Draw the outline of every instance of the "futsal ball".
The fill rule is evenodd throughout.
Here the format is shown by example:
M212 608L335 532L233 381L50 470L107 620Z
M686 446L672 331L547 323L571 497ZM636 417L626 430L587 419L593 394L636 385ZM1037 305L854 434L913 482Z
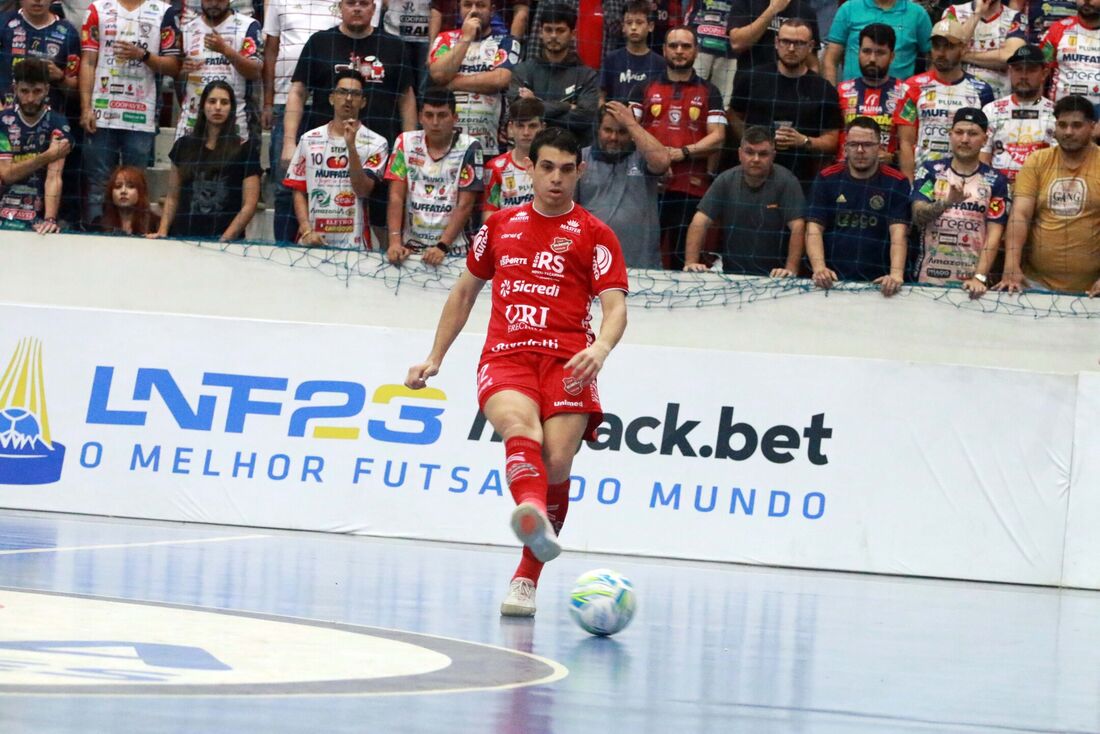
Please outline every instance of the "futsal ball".
M636 609L636 598L633 585L626 577L610 569L596 569L583 574L577 580L570 597L570 613L580 627L591 634L599 636L613 635L626 627L630 622Z

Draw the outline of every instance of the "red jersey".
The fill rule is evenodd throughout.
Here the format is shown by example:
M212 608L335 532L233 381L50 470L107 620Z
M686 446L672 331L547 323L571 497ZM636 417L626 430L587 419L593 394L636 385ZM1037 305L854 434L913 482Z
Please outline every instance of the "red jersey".
M568 358L592 344L595 338L590 326L590 307L592 299L607 290L628 290L626 267L617 237L608 226L577 204L566 214L550 217L538 213L531 202L521 206L499 211L490 216L476 236L467 254L467 267L476 278L493 281L492 308L482 361L519 352L537 352Z
M1054 102L1068 95L1082 95L1089 99L1094 105L1100 103L1100 28L1090 29L1082 24L1079 15L1061 20L1051 26L1042 43L1043 52L1052 69L1050 88Z
M713 83L703 80L694 73L687 82L672 82L666 74L638 85L631 94L630 100L635 114L643 128L665 146L677 149L700 141L706 136L708 124L727 124L722 96ZM702 197L709 187L708 162L706 157L697 157L672 164L666 182L666 190Z
M845 159L844 143L846 135L846 127L856 116L870 116L880 127L882 143L888 153L893 154L897 148L897 137L894 120L895 113L908 93L908 85L903 81L889 76L881 86L875 87L866 84L862 77L844 81L837 85L837 90L844 126L840 131L837 157L837 161Z

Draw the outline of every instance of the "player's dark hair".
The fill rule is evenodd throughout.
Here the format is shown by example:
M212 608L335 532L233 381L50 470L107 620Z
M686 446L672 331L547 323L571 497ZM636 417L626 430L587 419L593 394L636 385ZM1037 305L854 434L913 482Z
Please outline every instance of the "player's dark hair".
M887 24L879 23L873 23L864 27L859 34L859 44L861 45L864 38L869 39L874 45L886 45L891 51L895 51L896 41L896 34L893 28Z
M743 144L757 145L765 142L774 145L774 136L771 130L762 126L755 125L747 128L743 132L741 140Z
M564 129L555 127L548 127L539 132L531 143L529 154L530 160L534 163L538 162L540 149L545 146L575 155L578 166L582 161L582 153L580 143L572 133Z
M342 79L353 79L359 82L361 89L365 90L367 85L366 80L362 73L356 69L347 68L339 70L334 76L333 81L333 89L336 89Z
M866 115L862 115L854 118L846 127L846 133L850 133L852 129L859 128L866 129L873 132L877 136L881 138L881 126L872 118Z
M545 113L545 105L539 98L521 97L510 104L509 109L509 121L514 122L543 118Z
M632 14L645 15L647 20L651 20L652 4L647 0L631 0L624 6L623 15Z
M233 88L227 81L219 79L208 83L204 89L199 100L195 125L193 135L205 143L207 135L207 128L209 124L205 112L205 105L212 92L219 89L224 90L228 94L230 102L229 114L216 139L214 150L221 154L216 160L221 158L228 159L231 152L241 144L241 140L237 130L237 102ZM189 171L181 170L182 175L187 176Z
M453 91L440 87L429 87L425 91L420 100L420 109L429 106L438 107L445 106L449 108L453 114L457 111L457 102Z
M542 12L540 23L542 25L549 23L565 23L571 30L575 30L577 21L577 15L575 10L569 6L563 4L555 3L550 5Z
M33 84L43 83L48 85L50 83L48 62L40 58L29 57L14 66L12 73L14 82Z
M1081 112L1089 122L1095 122L1097 119L1096 110L1092 102L1084 96L1078 95L1070 95L1060 99L1055 103L1054 110L1054 114L1055 118L1067 113Z

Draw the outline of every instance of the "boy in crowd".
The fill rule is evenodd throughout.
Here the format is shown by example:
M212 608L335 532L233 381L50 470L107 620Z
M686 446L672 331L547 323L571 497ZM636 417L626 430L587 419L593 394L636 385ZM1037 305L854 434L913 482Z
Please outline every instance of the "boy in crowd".
M486 164L486 189L481 208L486 216L501 209L517 206L531 201L533 194L531 179L527 169L530 146L535 137L544 127L543 117L545 105L537 98L521 98L512 103L509 110L508 136L513 142L514 148L494 158Z

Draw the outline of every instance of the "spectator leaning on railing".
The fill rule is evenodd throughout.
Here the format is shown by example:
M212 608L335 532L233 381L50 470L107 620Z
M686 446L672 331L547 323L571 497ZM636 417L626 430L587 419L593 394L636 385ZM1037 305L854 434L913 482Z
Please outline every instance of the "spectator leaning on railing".
M260 192L259 144L255 139L243 140L237 124L237 99L233 85L225 80L213 80L200 94L194 130L176 141L169 155L172 165L167 196L156 237L205 238L229 241L241 239L257 208Z
M367 248L370 235L366 232L363 200L368 198L382 176L389 148L385 139L362 124L360 117L367 85L361 73L353 68L338 71L328 99L334 114L329 122L302 135L287 173L286 186L293 191L295 212L299 227L298 242L307 246L328 246L355 249Z
M1034 288L1065 292L1087 292L1090 297L1100 295L1100 152L1092 138L1097 115L1092 101L1082 96L1070 95L1059 100L1054 107L1056 146L1036 151L1028 157L1016 178L1013 205L1005 237L1006 243L1004 277L995 288L1011 291Z
M988 127L987 117L978 108L962 108L955 113L950 131L951 155L938 161L925 163L917 172L912 192L913 223L922 230L920 262L917 269L917 282L940 285L961 283L975 298L987 290L989 275L1000 246L1005 223L1008 217L1008 186L1005 178L978 158L986 139Z
M430 87L422 97L419 118L422 129L403 133L397 139L385 176L390 185L389 193L387 257L392 264L401 264L414 253L421 253L422 263L438 266L448 253L464 254L468 239L466 231L484 187L483 159L479 141L457 130L458 119L454 92Z
M807 212L806 252L813 272L813 281L818 287L829 288L838 280L872 282L879 285L884 296L893 296L904 282L910 214L909 183L898 170L879 164L881 130L870 117L857 117L846 127L846 162L835 164L823 170L814 182Z
M707 230L713 225L721 228L723 244L720 254L724 272L775 277L792 277L798 274L804 249L805 222L803 194L799 182L788 169L775 164L775 143L770 129L754 125L744 131L738 153L741 165L721 173L703 198L689 228L685 271L704 271L708 267L700 261Z
M16 107L0 111L0 228L32 229L41 234L59 232L57 220L62 192L62 172L66 157L72 148L72 137L69 124L62 115L51 110L47 101L50 88L48 62L40 59L26 59L14 69Z

